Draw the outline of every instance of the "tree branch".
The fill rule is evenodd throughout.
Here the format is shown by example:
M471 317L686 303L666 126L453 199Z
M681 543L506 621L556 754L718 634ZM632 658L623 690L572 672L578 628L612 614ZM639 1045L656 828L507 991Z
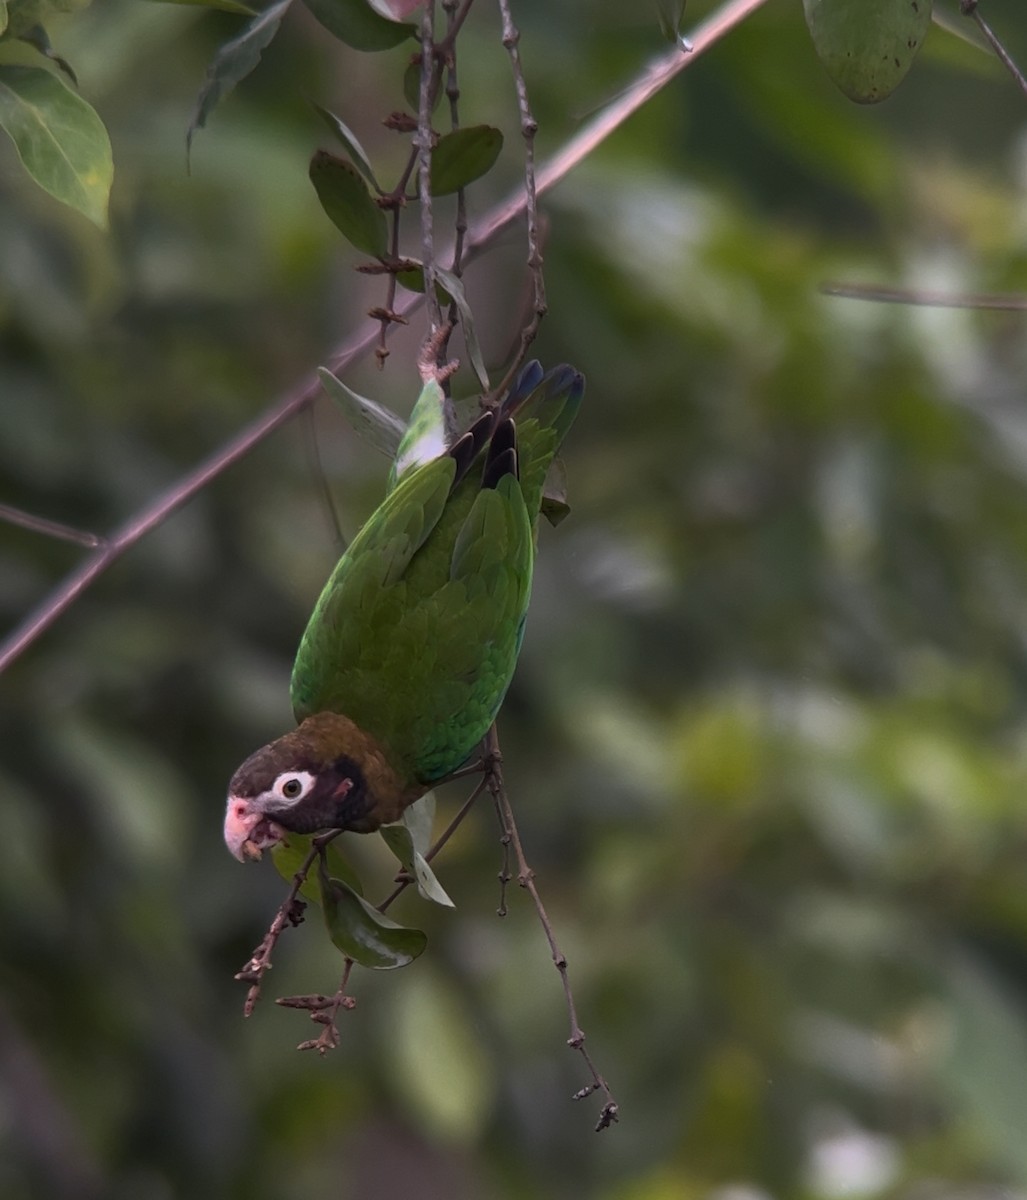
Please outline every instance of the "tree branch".
M312 372L202 463L145 506L65 579L0 645L0 672L6 669L51 626L104 571L147 534L319 395L319 380ZM552 188L670 81L767 0L728 0L692 35L693 51L687 55L677 48L658 57L640 73L633 84L575 136L538 173L537 190L540 195ZM522 189L472 227L466 243L466 258L476 257L512 222L524 214L526 200ZM357 330L330 355L326 364L337 374L375 347L378 324ZM396 310L401 317L410 314L424 299L415 294Z
M971 18L977 25L996 55L1010 73L1023 94L1027 97L1027 79L995 33L981 15L978 8L978 0L962 0L960 5L962 14Z

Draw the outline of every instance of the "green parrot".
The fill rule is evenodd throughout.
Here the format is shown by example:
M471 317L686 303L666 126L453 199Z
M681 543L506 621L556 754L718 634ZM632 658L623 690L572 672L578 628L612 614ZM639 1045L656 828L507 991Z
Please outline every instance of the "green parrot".
M394 462L388 495L353 540L328 579L303 636L292 673L290 696L298 727L252 754L230 781L224 832L227 847L241 861L255 857L287 836L336 829L369 832L399 819L404 809L465 762L490 728L508 689L520 649L531 589L536 533L546 472L581 404L584 378L566 364L544 374L536 361L524 368L501 405L485 413L447 450L440 420L426 421L419 402Z

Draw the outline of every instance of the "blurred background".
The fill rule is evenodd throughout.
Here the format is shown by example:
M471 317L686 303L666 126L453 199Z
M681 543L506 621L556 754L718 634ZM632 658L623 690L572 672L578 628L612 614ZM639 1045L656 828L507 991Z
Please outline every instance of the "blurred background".
M549 305L537 355L583 369L590 391L565 453L573 514L557 531L545 527L524 655L500 722L511 800L570 967L588 1043L621 1104L621 1124L596 1137L597 1100L569 1101L586 1079L570 1051L560 983L528 899L513 888L506 920L496 918L500 853L493 811L483 803L435 865L455 912L405 896L396 915L429 931L428 953L399 973L358 972L339 1050L323 1060L294 1048L317 1031L273 996L334 989L340 963L316 918L284 937L257 1013L242 1021L243 986L233 981L284 894L271 863L240 868L220 839L226 780L251 749L287 728L290 659L338 547L308 450L314 436L345 534L352 534L381 497L387 465L326 401L267 441L122 559L0 680L0 1193L8 1200L218 1198L720 1200L1027 1196L1027 349L1023 314L886 306L823 296L827 279L949 290L1027 292L1027 100L991 59L934 27L907 81L886 104L858 109L836 92L813 54L799 3L774 3L692 66L546 199ZM322 212L305 173L313 149L331 145L311 98L343 115L388 180L404 161L404 142L380 123L401 101L405 48L373 56L347 51L301 10L195 140L188 175L183 138L209 58L240 20L191 8L106 0L49 31L112 132L116 172L109 237L37 190L0 144L0 500L84 528L108 533L320 362L382 296ZM552 152L662 48L655 9L605 0L526 0L516 5L542 155ZM517 117L495 11L478 5L460 41L464 120L500 125L508 151L470 198L477 214L518 183ZM528 298L520 240L512 234L469 272L468 289L490 365L507 355ZM0 528L0 612L11 628L81 559L81 549L6 525ZM363 362L346 382L404 413L416 395L417 317L381 373ZM348 838L371 894L386 893L394 866L377 839ZM1020 0L987 0L986 16L1022 63L1027 58ZM456 786L439 798L445 817L465 794Z

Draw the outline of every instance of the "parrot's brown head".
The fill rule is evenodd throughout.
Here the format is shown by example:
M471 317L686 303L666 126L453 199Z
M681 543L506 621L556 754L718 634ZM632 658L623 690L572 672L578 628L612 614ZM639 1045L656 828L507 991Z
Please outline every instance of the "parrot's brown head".
M367 833L398 818L404 808L426 789L404 784L378 742L343 715L322 712L306 719L298 728L256 751L238 768L230 783L224 827L225 842L232 854L241 861L260 858L263 851L286 839L287 833L308 834L337 828Z

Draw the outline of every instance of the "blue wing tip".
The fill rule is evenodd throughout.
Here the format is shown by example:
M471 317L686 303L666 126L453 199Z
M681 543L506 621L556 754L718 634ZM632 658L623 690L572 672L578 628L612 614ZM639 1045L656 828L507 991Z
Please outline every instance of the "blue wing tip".
M544 378L543 368L538 360L532 360L524 365L509 392L505 402L505 407L510 408L518 406L525 399L537 388Z
M545 387L546 396L553 397L566 394L574 401L580 400L584 390L584 376L569 364L560 364L545 373L538 360L533 360L525 364L506 397L503 407L508 411L516 409L534 392L541 386Z

